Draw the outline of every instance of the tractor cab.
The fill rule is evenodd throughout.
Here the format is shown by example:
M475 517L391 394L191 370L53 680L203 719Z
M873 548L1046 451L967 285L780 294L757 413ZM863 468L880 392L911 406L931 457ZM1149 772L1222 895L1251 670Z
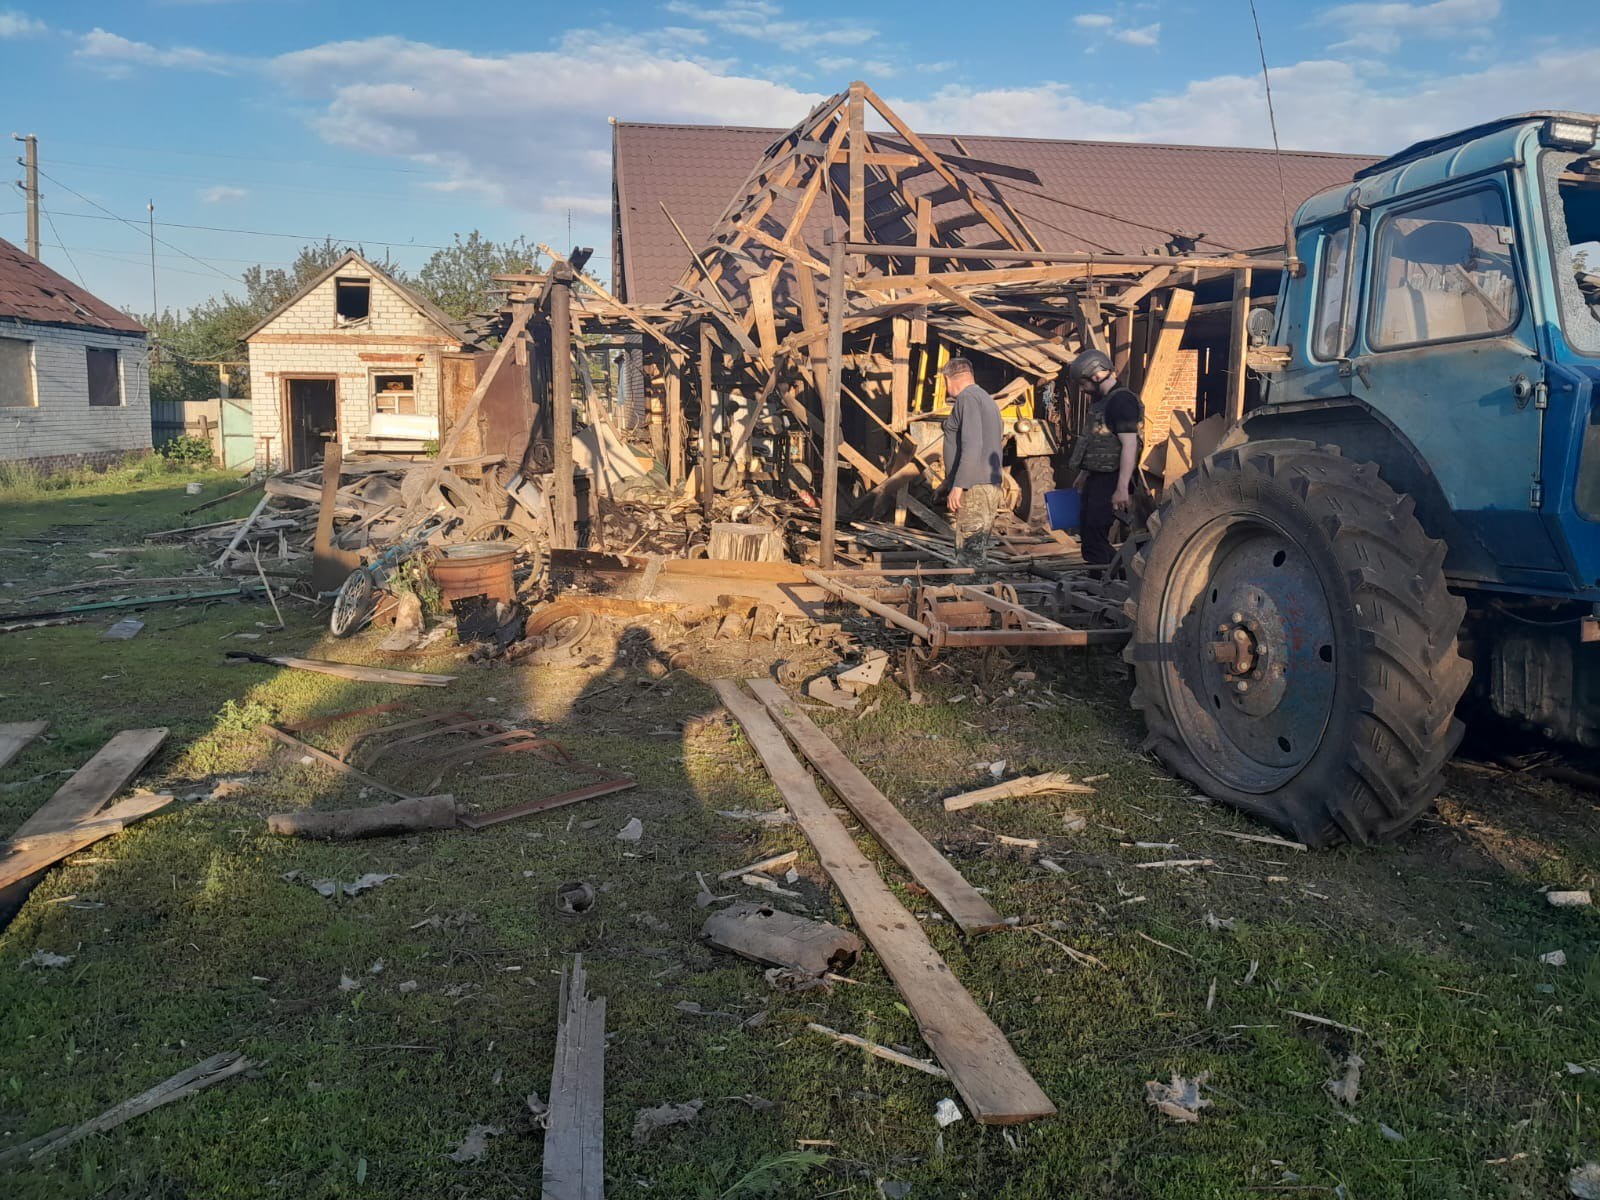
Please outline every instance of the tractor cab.
M1414 497L1424 526L1448 543L1447 572L1453 584L1600 601L1600 236L1600 116L1543 111L1511 117L1413 146L1304 203L1295 218L1296 253L1306 269L1285 282L1276 341L1289 349L1289 364L1271 379L1251 436L1293 414L1297 430L1323 426L1330 441L1375 463L1392 486Z

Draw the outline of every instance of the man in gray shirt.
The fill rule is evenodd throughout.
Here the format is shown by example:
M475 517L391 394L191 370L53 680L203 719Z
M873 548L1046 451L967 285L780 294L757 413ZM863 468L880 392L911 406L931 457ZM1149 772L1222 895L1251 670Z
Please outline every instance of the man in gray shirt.
M1001 504L1002 421L994 398L976 384L970 360L959 356L950 358L942 372L952 409L943 423L943 454L952 527L956 535L957 559L965 565L980 564L986 559L992 528Z

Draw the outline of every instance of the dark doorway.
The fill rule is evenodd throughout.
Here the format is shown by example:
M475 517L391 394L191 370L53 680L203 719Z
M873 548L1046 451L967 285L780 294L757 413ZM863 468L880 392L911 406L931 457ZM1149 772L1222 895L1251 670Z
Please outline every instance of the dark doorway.
M303 470L321 463L327 438L337 434L336 380L331 378L293 378L285 380L285 433L286 469L290 471Z

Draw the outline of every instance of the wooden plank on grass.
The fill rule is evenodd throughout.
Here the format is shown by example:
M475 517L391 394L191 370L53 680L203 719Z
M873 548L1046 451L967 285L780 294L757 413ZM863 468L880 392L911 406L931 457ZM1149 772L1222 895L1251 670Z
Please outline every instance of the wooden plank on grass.
M810 762L820 772L852 812L885 849L923 886L967 935L1005 927L1006 922L991 905L864 774L839 749L793 702L780 686L771 679L748 680L751 690Z
M576 955L570 972L562 971L559 1021L542 1163L542 1200L602 1200L604 1191L603 1150L605 1023L605 997L589 998L581 955Z
M0 724L0 768L5 767L28 745L48 728L49 723L46 719L28 722Z
M227 658L308 671L361 682L440 687L446 686L456 678L452 675L435 674L371 667L283 655L266 656L240 651L227 651Z
M950 971L910 913L896 899L825 800L760 703L742 693L734 680L718 680L713 684L728 711L741 724L802 831L806 834L864 934L901 992L926 1041L977 1119L985 1124L1012 1124L1054 1115L1055 1109L999 1030Z
M119 792L125 787L153 756L168 734L167 728L123 730L114 736L82 767L71 776L41 808L19 827L14 836L18 838L62 831L93 817Z
M25 834L19 832L12 840L6 853L0 854L0 893L48 868L63 859L105 838L120 832L132 823L171 804L174 797L165 793L132 798L104 811L94 818L82 821L60 830L38 830Z

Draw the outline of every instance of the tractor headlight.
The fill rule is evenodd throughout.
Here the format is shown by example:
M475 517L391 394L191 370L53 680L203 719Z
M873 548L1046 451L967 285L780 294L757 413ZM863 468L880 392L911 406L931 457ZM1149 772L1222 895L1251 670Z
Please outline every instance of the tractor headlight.
M1595 123L1563 118L1552 118L1547 120L1541 132L1541 142L1544 146L1576 150L1587 150L1593 146L1600 131Z
M1014 424L1014 429L1017 434L1025 435L1032 432L1034 428L1034 422L1028 419L1019 419Z

